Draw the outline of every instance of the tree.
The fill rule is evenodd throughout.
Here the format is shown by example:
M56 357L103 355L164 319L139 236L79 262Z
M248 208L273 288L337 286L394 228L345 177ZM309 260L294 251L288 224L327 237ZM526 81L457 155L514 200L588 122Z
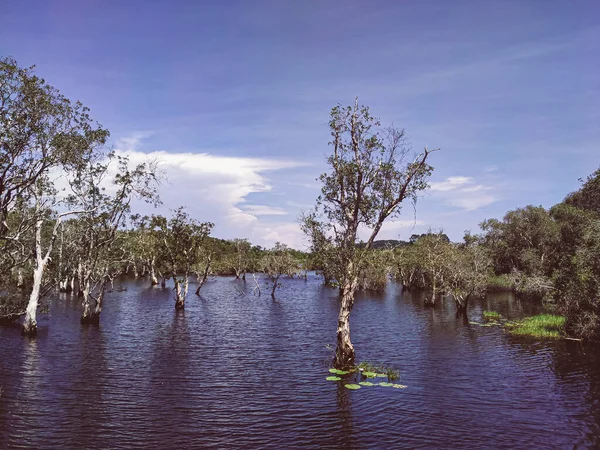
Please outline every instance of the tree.
M250 242L246 239L239 239L239 238L232 241L235 250L234 259L234 263L233 263L236 279L239 279L241 274L242 279L245 280L247 268L248 268L248 259L251 248Z
M268 278L271 284L271 297L275 299L275 292L277 288L281 287L279 280L282 275L292 276L298 268L298 263L292 256L288 247L284 244L277 242L271 250L267 251L262 260L263 271Z
M392 127L382 129L379 121L371 116L368 107L358 105L358 99L352 107L337 106L332 109L329 124L331 130L333 154L326 159L331 171L320 176L322 189L314 211L305 215L302 222L303 229L310 239L313 251L325 251L340 286L341 304L338 320L336 353L333 363L336 368L342 369L352 367L355 361L355 350L350 338L350 317L359 280L359 275L365 264L365 258L386 219L399 215L402 202L407 199L415 202L419 192L427 188L427 180L433 168L426 163L431 151L426 148L422 153L408 160L410 149L403 130ZM368 237L364 245L357 246L359 230L365 230Z
M79 102L73 103L45 81L33 74L34 67L20 68L13 58L0 59L0 237L5 237L9 231L6 221L9 212L20 198L27 195L27 191L42 177L46 176L50 169L80 160L82 154L94 143L104 143L109 133L101 127L93 123L89 115L89 110Z
M81 323L96 323L100 320L106 284L119 273L121 265L128 259L123 243L123 233L132 200L138 198L157 205L160 201L156 191L160 180L157 175L155 162L149 161L130 168L128 158L110 153L106 160L92 154L88 155L86 162L75 167L69 182L71 193L67 199L72 208L84 211L80 215L76 225L79 291L83 297ZM116 163L116 174L112 179L108 179L110 165ZM90 299L95 301L95 307L92 312ZM110 191L105 187L110 185Z
M585 182L580 179L583 183L582 187L577 191L568 195L565 199L565 203L581 209L592 211L600 215L600 168L598 168L592 175L588 176Z
M422 276L426 276L427 280L422 283L424 287L429 288L432 292L431 297L425 297L424 305L433 307L439 294L443 291L448 254L452 245L447 239L447 236L441 232L437 233L430 232L420 237L414 244L416 253L420 256L421 260L419 264Z
M73 103L45 81L33 74L33 67L21 69L13 58L0 59L0 252L3 256L0 260L3 267L1 277L18 267L19 278L26 259L33 260L33 278L23 331L28 334L34 334L36 330L36 315L45 269L50 260L53 247L63 215L55 216L49 208L56 205L56 192L50 179L51 170L62 171L81 163L86 153L105 143L109 133L90 119L88 109L78 102ZM55 225L46 249L43 250L43 227L48 219L55 220ZM33 233L32 253L24 251L29 232ZM18 221L11 220L11 216L20 216ZM3 279L0 284L7 286Z
M457 317L462 317L467 321L467 313L468 301L470 297L479 297L485 294L492 264L487 251L483 247L473 243L466 243L463 245L451 245L448 251L444 262L446 274L443 281L443 288L446 293L452 295L457 308Z
M175 309L184 309L189 285L189 275L196 260L199 250L210 233L214 225L208 222L202 223L192 218L181 207L174 211L173 217L168 220L162 216L153 216L152 227L158 233L160 244L161 258L164 262L168 276L173 280L176 293ZM181 273L181 278L177 275Z

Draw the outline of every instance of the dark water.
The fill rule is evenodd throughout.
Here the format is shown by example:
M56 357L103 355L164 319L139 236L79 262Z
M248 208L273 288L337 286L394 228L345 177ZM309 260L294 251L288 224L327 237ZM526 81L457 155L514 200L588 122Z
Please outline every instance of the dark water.
M567 341L548 343L512 338L496 327L465 326L454 317L454 307L449 301L432 310L423 308L419 299L390 286L385 296L359 295L352 316L352 331L358 359L380 362L399 368L405 389L374 387L351 391L325 379L331 354L325 345L334 343L338 307L336 292L322 287L313 276L309 281L289 280L275 302L269 297L240 296L238 289L245 290L243 282L225 278L207 283L200 298L190 294L185 312L175 313L172 292L149 288L141 281L122 282L129 290L109 294L99 327L79 325L79 299L66 296L56 299L49 318L41 320L40 336L34 340L23 339L18 329L0 328L0 384L5 388L0 403L0 448L301 448L597 448L600 444L600 358L598 349ZM482 308L496 310L511 318L539 311L506 295L493 295L471 306L470 320L480 321Z

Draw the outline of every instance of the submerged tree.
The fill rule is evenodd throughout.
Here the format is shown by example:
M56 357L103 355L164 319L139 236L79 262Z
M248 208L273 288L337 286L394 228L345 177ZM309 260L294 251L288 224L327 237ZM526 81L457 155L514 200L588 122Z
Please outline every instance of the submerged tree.
M331 170L320 177L323 186L314 211L304 216L302 226L304 231L311 240L313 251L324 252L340 286L341 304L338 320L336 353L333 363L336 368L341 369L352 367L355 361L355 350L350 338L350 316L359 282L359 274L364 267L366 256L386 219L399 215L403 200L416 202L418 193L428 187L427 180L433 169L427 162L431 151L425 148L424 152L413 157L403 130L392 127L382 129L379 121L370 115L368 107L360 106L357 100L352 107L337 106L332 109L329 124L331 130L333 153L327 160ZM368 237L364 245L358 246L359 230L365 232Z
M127 158L110 153L107 160L90 155L86 163L75 168L73 177L69 179L71 193L67 201L72 207L84 211L79 216L76 225L79 291L83 297L81 323L98 322L101 314L106 284L120 271L120 267L126 259L126 252L120 241L122 237L121 231L125 225L132 200L138 198L155 204L159 202L157 192L158 180L156 174L156 164L152 162L143 163L131 168ZM109 179L109 168L115 162L117 167L117 175ZM91 300L95 302L93 312Z
M262 261L262 269L268 278L271 285L271 297L275 299L275 292L277 288L281 287L279 280L282 275L292 276L298 270L298 263L292 256L288 247L284 244L277 242L274 247L265 254Z
M58 216L51 210L58 203L50 174L63 172L69 168L82 162L88 152L103 144L109 133L91 120L88 109L78 102L73 103L54 88L33 73L33 67L21 69L13 58L0 59L0 251L1 277L17 268L20 287L24 261L28 260L32 269L32 284L23 331L28 335L36 332L36 312L42 290L42 285L63 214ZM43 230L48 220L56 221L46 246ZM3 278L0 282L3 293L9 292L10 288ZM32 251L23 252L30 244Z
M161 257L168 275L173 281L176 294L175 309L184 309L189 286L189 276L192 271L200 249L213 228L213 224L208 222L202 223L192 218L180 206L169 220L162 216L153 216L152 226L159 237Z
M467 312L468 302L471 297L479 297L485 295L487 284L491 270L492 262L487 253L486 249L474 243L472 244L467 243L463 245L451 245L448 250L444 263L446 273L443 283L443 288L445 293L452 295L457 308L457 317L462 317L467 321Z

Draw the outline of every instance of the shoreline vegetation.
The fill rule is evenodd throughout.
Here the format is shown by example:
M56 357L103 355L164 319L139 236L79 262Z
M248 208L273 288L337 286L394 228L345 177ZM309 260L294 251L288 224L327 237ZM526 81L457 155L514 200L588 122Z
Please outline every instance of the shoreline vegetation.
M518 336L531 337L541 339L559 339L582 340L571 338L565 334L565 326L566 318L561 315L547 313L543 313L514 320L506 320L499 312L483 310L482 317L484 323L470 322L471 324L481 326L501 326L509 335Z
M506 326L512 334L600 341L600 168L583 181L580 188L549 209L531 205L510 210L500 219L493 218L483 221L477 234L466 231L461 242L452 242L441 229L412 235L408 241L376 239L384 224L400 216L403 205L414 203L428 189L435 149L425 148L415 155L404 129L383 126L357 98L350 106L335 105L330 111L328 126L332 137L326 172L319 177L322 188L313 208L300 217L300 226L311 247L301 252L278 242L268 249L253 244L246 238L222 240L213 236L215 224L191 217L185 208L170 204L171 213L142 215L131 210L140 200L154 207L160 206L160 188L164 180L159 161L146 161L135 166L126 156L107 150L109 132L91 118L89 109L78 102L72 102L34 73L34 67L23 68L11 57L0 59L0 87L4 114L0 115L0 159L3 173L0 188L0 323L18 323L24 335L35 336L38 328L37 313L47 311L49 293L71 293L81 298L81 324L100 324L106 293L112 291L115 278L127 274L146 279L149 286L172 290L174 309L183 310L193 282L197 297L211 276L228 274L253 287L239 294L276 298L288 278L307 278L307 270L316 270L325 284L340 290L334 367L339 370L355 368L355 350L350 337L350 318L357 291L383 292L391 279L402 285L403 290L425 292L423 307L435 308L442 297L451 297L456 307L456 316L468 325L469 302L494 291L509 290L524 298L545 301L557 315L541 315ZM64 193L56 191L51 174L61 172L67 183ZM498 317L488 316L486 326L493 326ZM358 230L366 233L363 241Z

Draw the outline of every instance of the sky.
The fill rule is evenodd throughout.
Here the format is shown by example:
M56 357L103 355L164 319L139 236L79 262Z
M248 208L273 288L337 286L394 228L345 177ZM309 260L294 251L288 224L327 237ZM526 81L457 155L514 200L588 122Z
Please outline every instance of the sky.
M36 65L36 72L68 97L89 106L93 118L111 131L110 147L136 161L158 157L168 178L160 188L163 215L182 204L194 218L215 223L214 236L221 238L247 237L255 244L269 247L277 241L305 250L309 244L298 227L298 215L312 206L321 189L316 178L325 171L329 137L328 114L335 104L351 104L357 96L383 124L404 128L416 153L425 146L442 150L431 155L431 187L415 205L405 204L402 217L383 226L380 239L408 239L411 234L443 229L453 241L461 241L464 230L478 231L478 223L487 218L501 218L507 210L531 204L550 207L578 188L580 181L600 166L600 4L597 0L361 1L346 0L136 1L26 1L0 0L0 57L13 56L21 66Z

